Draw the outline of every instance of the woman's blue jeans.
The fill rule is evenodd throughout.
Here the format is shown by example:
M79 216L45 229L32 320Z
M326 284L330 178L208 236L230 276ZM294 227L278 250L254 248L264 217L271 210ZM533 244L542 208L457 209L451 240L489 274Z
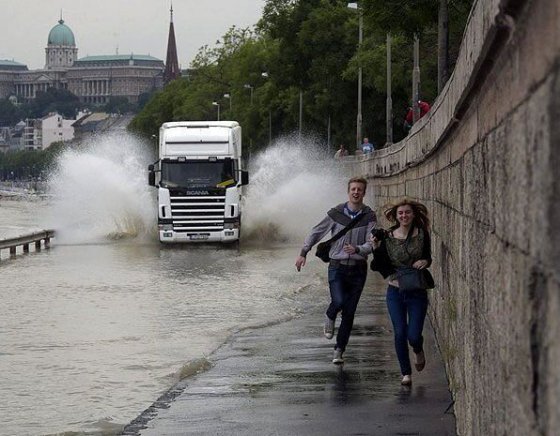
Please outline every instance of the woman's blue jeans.
M336 339L336 348L344 352L349 340L350 335L353 325L355 312L360 299L367 275L367 264L351 266L342 265L335 267L329 266L328 272L328 276L331 298L331 302L326 313L330 319L335 320L338 312L341 312L341 320Z
M409 375L412 373L409 355L408 342L416 353L423 351L423 338L422 334L424 322L426 316L428 303L427 290L404 291L400 292L399 288L390 285L387 290L386 298L388 310L393 325L395 346L396 351L399 362L402 375Z

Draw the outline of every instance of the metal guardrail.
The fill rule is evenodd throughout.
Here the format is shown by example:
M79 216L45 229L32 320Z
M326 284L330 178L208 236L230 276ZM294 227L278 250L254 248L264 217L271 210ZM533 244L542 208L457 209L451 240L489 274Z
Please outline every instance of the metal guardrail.
M49 248L51 239L55 236L55 230L44 230L11 238L1 239L0 242L0 250L5 249L9 249L11 258L17 254L17 247L23 247L23 253L28 253L30 244L35 244L35 250L37 251L41 250L41 242L44 241L44 247Z

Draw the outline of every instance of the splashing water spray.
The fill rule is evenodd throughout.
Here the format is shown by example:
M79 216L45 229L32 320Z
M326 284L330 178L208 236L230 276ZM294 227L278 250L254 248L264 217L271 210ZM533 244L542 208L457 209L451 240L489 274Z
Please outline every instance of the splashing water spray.
M56 169L49 179L49 193L53 196L52 206L47 220L50 227L57 229L57 240L62 243L90 243L129 237L139 237L154 238L156 222L153 193L147 183L147 164L153 160L149 145L129 134L123 132L98 136L76 149L67 150L58 157Z
M57 229L57 242L65 244L95 243L124 238L137 238L152 242L157 242L157 219L155 211L155 192L147 183L147 165L155 159L149 144L125 132L101 135L76 149L67 150L58 157L56 169L48 181L49 192L54 198L44 226ZM263 244L283 242L301 242L312 226L322 219L329 208L346 199L346 181L348 177L341 164L325 154L325 145L306 137L301 143L296 136L280 138L270 147L255 157L249 166L251 177L244 201L242 241L251 244Z
M346 182L348 177L341 164L325 154L325 145L306 137L300 144L296 136L278 139L275 144L257 156L250 164L249 170L251 175L246 197L243 221L242 238L244 242L267 244L273 242L301 242L312 226L319 222L330 208L346 199Z

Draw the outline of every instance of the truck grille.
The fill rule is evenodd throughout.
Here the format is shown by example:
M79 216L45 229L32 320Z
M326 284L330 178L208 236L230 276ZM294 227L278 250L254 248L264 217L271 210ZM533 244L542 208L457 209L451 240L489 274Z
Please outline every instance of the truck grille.
M172 219L175 232L196 232L221 231L224 227L225 201L225 196L174 196L170 198Z

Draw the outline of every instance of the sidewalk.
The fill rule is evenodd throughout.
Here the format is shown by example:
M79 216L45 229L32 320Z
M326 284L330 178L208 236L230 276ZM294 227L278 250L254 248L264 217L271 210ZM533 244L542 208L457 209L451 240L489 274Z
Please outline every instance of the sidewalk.
M433 332L428 322L425 329L427 365L422 373L413 372L413 387L401 387L390 322L386 314L383 285L377 280L369 278L355 320L354 328L345 356L345 365L339 366L331 364L333 343L322 336L324 302L313 307L302 317L280 324L256 330L240 332L210 357L212 368L177 385L128 426L122 434L133 435L317 435L455 435L455 419L452 412L444 413L452 401L447 385L444 368L434 343ZM380 289L372 296L372 289Z

